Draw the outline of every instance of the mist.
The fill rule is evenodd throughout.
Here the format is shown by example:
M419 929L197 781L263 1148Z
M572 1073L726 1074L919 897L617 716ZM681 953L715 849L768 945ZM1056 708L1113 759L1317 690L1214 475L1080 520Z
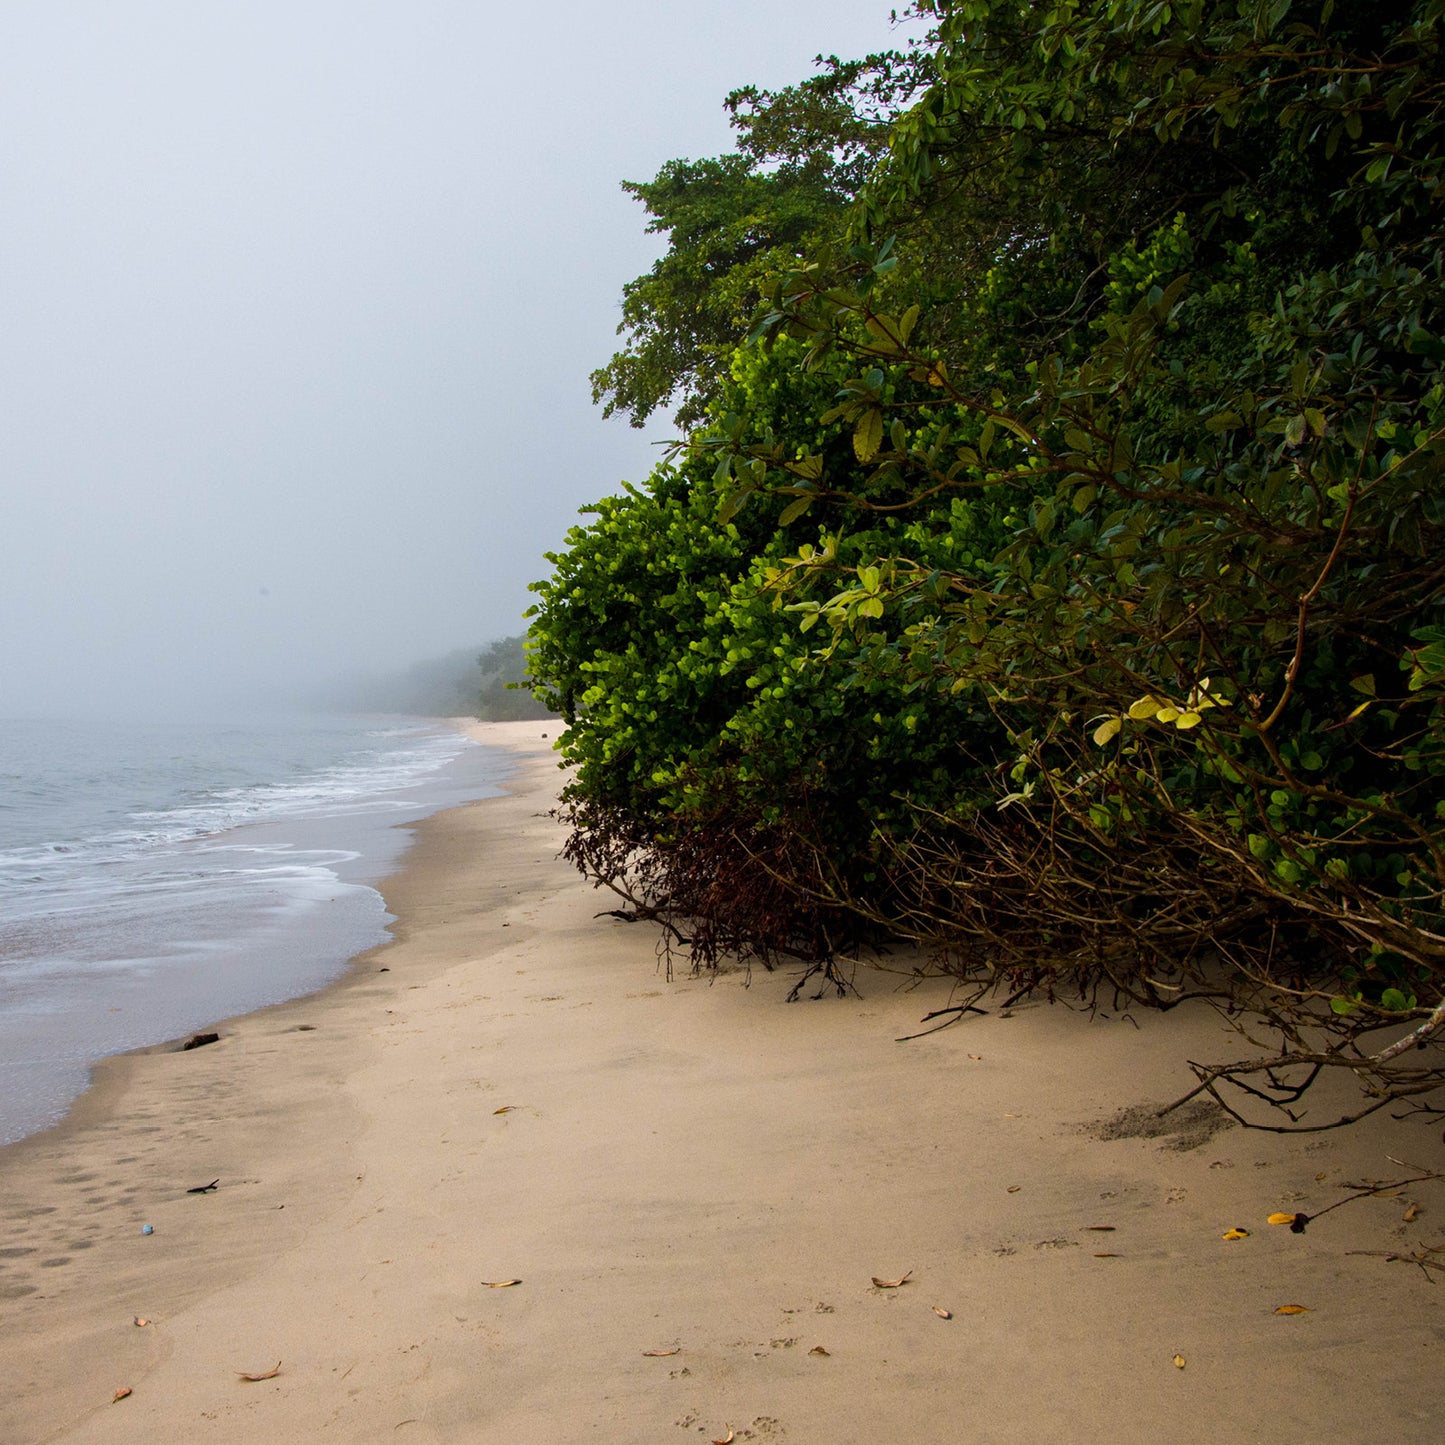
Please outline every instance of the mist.
M9 217L0 235L0 713L16 715L214 710L303 700L329 679L382 671L521 631L528 591L582 505L649 471L666 424L640 433L591 405L588 375L615 351L620 290L659 254L621 180L650 179L667 159L718 154L732 147L721 100L737 85L783 85L810 75L815 54L858 55L899 42L885 0L598 0L537 8L458 0L153 0L12 0L0 10L0 126Z

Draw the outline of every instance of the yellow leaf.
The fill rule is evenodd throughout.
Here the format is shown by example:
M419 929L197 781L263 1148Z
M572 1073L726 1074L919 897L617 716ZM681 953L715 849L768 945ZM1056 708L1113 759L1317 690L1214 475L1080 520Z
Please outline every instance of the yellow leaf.
M1119 734L1122 728L1122 719L1118 717L1112 717L1107 719L1096 728L1092 735L1093 740L1096 745L1103 746Z
M1185 1357L1176 1353L1173 1357L1173 1363L1176 1368L1181 1370L1185 1368L1187 1363Z
M717 1437L712 1440L712 1445L731 1445L735 1438L735 1433L731 1428L725 1426L726 1434L722 1437Z
M1173 723L1180 715L1180 710L1172 705L1166 705L1158 710L1155 715L1155 720L1164 723Z
M1193 709L1180 713L1174 721L1177 729L1182 730L1188 730L1198 725L1202 720L1201 714Z
M904 1276L894 1280L885 1280L878 1277L872 1277L872 1282L875 1287L882 1289L889 1289L901 1287L910 1279L913 1271L909 1270Z
M486 1287L495 1289L506 1288L516 1286L521 1284L522 1280L518 1278L496 1281L482 1281L481 1283Z
M1271 1225L1293 1225L1296 1216L1292 1213L1277 1212L1269 1215L1267 1222Z
M1273 1312L1278 1315L1297 1315L1310 1312L1309 1307L1305 1307L1297 1304L1288 1304L1277 1307Z
M1135 701L1128 709L1128 716L1135 720L1145 720L1154 716L1160 708L1166 705L1164 701L1156 696L1148 695Z
M1232 1241L1243 1239L1249 1237L1249 1231L1237 1227L1231 1229L1221 1236L1223 1240Z
M1413 1222L1418 1218L1420 1211L1418 1204L1411 1203L1407 1208L1403 1216L1403 1222Z

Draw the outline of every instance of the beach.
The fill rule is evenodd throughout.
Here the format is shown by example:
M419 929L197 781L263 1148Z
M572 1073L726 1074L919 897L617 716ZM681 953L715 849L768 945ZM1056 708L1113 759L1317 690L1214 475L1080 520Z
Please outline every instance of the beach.
M478 724L472 735L516 757L507 792L424 819L398 873L382 885L394 937L318 994L217 1024L218 1042L186 1052L175 1043L107 1060L63 1123L0 1151L0 1358L6 1362L0 1442L25 1442L683 1442L1434 1441L1445 1291L1399 1255L1445 1243L1445 1186L1437 1181L1338 1208L1300 1234L1265 1222L1274 1211L1317 1213L1360 1183L1442 1166L1441 1121L1378 1115L1351 1130L1289 1136L1221 1127L1197 1110L1157 1137L1101 1137L1123 1109L1168 1103L1194 1084L1186 1060L1237 1058L1254 1050L1207 1008L1146 1017L983 999L985 1013L903 1043L954 996L948 979L914 980L906 954L852 971L856 993L786 1002L795 970L667 979L650 925L599 915L616 905L558 857L556 723Z

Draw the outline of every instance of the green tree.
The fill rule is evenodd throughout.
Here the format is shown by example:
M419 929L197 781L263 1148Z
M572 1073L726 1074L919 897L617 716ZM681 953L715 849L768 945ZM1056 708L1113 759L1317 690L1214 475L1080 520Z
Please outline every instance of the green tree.
M1369 1050L1370 1031L1415 1020L1426 1042L1445 1025L1445 390L1438 182L1444 4L1322 3L928 0L931 46L909 62L887 141L845 220L763 252L694 282L729 310L728 330L694 327L693 428L684 451L631 506L673 506L664 557L573 536L584 579L562 565L533 626L556 640L542 675L605 672L605 691L567 694L579 858L707 945L825 955L872 929L918 938L964 973L983 958L1019 986L1111 987L1155 1003L1222 989L1268 1014L1300 1067L1350 1066L1382 1103L1445 1078L1438 1056ZM818 146L824 105L765 104L775 152ZM646 652L625 650L700 556L709 580ZM613 648L596 628L613 614L611 563L647 574ZM755 289L763 305L746 338L739 317Z

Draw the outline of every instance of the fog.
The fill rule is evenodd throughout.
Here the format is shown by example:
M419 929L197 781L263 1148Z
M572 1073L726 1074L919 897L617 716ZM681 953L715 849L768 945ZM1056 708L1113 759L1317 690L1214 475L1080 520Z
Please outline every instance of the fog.
M538 8L470 0L9 0L0 10L0 168L8 204L0 245L0 713L21 714L212 709L284 701L349 672L376 672L522 630L527 590L583 504L647 473L666 426L641 434L591 405L588 374L615 350L620 288L658 255L622 179L649 179L668 158L719 154L731 145L722 97L739 84L784 85L810 74L815 53L860 54L895 43L887 0L563 0Z

